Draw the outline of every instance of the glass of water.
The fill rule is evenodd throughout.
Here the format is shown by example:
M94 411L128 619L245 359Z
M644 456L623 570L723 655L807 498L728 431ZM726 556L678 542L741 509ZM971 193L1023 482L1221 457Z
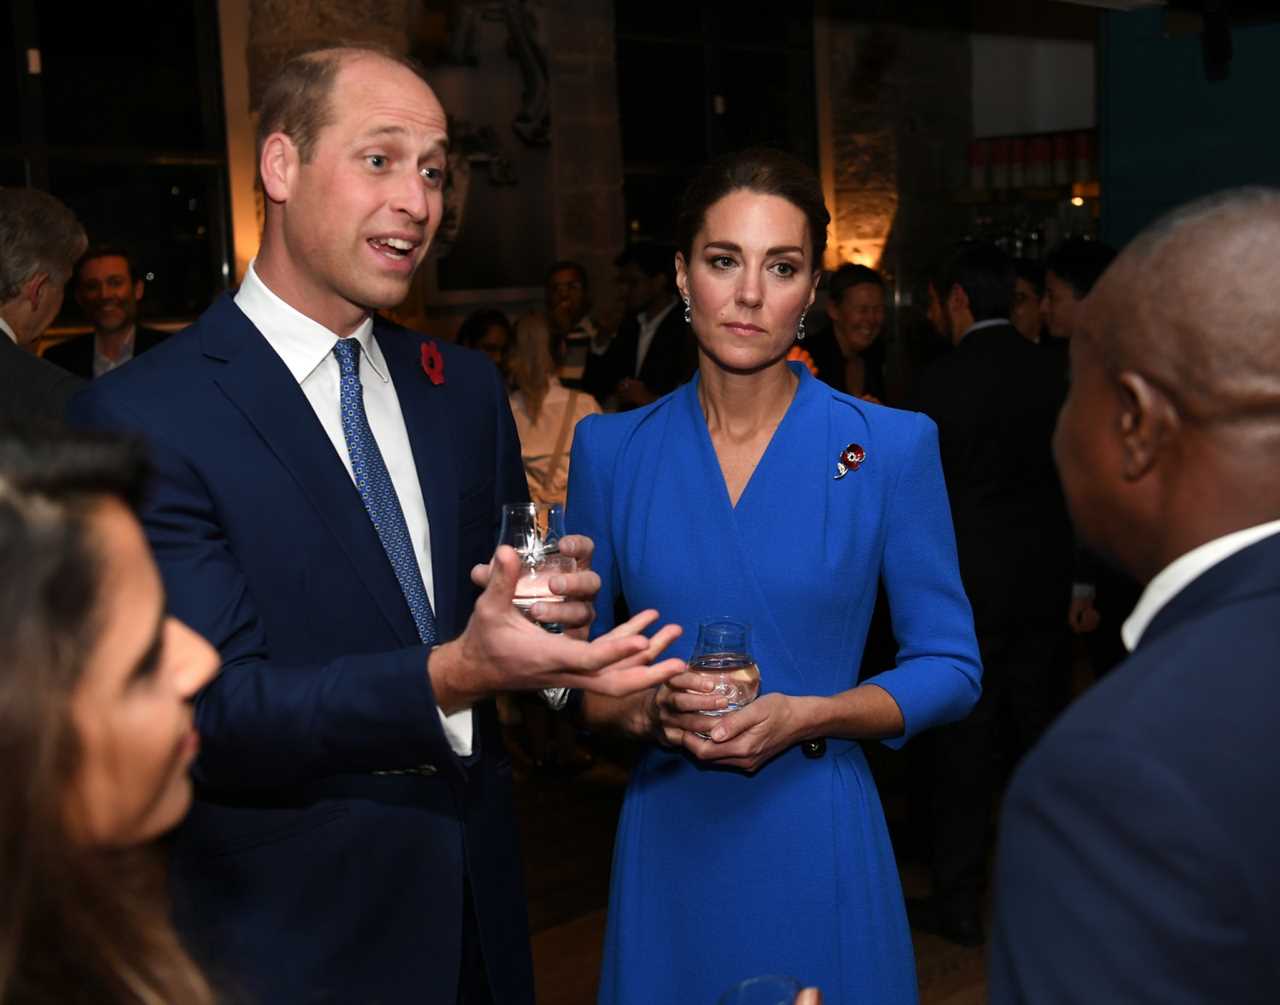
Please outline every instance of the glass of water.
M528 503L504 503L498 544L510 545L520 557L521 569L513 600L514 605L527 615L533 604L563 602L564 598L552 592L548 583L553 576L576 571L576 559L560 553L559 542L565 535L563 506L559 504ZM558 630L554 625L543 625L550 630Z
M727 707L719 710L703 711L703 715L718 717L740 708L755 700L759 692L760 673L750 649L750 625L726 617L700 623L698 636L688 668L713 684L710 693L727 699Z
M784 976L769 975L750 978L741 982L728 990L719 999L717 1005L793 1005L802 988L797 980Z

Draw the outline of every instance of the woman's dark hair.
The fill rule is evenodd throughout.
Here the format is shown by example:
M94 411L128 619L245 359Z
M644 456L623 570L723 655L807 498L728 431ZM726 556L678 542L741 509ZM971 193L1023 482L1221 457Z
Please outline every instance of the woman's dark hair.
M104 501L114 499L135 508L141 496L147 466L139 445L97 433L0 428L0 890L0 1002L212 1002L210 987L181 946L169 920L163 870L153 848L114 850L86 847L68 834L67 807L81 752L69 709L73 694L99 633L101 564L91 521Z
M483 308L474 311L465 318L458 330L456 340L458 344L470 348L477 348L480 341L491 327L498 327L505 330L509 343L514 339L514 329L506 314L499 310L490 308Z
M758 147L719 157L704 167L685 190L676 219L675 232L678 247L687 261L692 257L693 241L703 225L707 210L722 198L735 191L745 190L783 198L800 210L807 219L811 248L813 270L820 268L826 244L830 216L825 205L820 183L811 169L796 157L775 149Z

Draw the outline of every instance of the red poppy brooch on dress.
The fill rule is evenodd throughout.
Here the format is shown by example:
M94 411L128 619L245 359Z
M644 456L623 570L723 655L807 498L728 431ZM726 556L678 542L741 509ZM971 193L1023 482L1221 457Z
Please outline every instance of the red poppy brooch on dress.
M833 478L838 481L851 471L857 470L865 460L866 454L865 449L859 444L851 443L841 451L836 464L836 473Z
M433 384L438 386L444 384L444 369L442 356L437 346L432 342L424 342L421 346L420 357L423 371Z

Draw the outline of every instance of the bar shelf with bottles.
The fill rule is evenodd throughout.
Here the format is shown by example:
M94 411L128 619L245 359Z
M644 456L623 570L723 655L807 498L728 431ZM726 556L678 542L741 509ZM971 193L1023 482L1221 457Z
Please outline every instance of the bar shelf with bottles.
M971 207L967 237L994 242L1011 255L1039 260L1062 239L1073 236L1097 238L1100 192L1096 167L1096 132L1090 129L1068 132L973 139L969 149L970 188L953 194L956 201Z

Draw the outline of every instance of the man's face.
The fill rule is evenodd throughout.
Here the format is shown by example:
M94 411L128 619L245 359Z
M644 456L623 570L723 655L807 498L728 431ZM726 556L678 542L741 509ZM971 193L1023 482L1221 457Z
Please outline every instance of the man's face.
M882 330L886 311L884 291L877 285L866 281L846 290L838 303L828 303L828 314L838 335L845 346L856 352L863 352L871 346Z
M1082 301L1076 297L1074 289L1051 270L1046 276L1044 296L1041 307L1045 324L1050 335L1055 338L1070 338L1078 323L1079 307Z
M928 289L928 298L927 319L936 332L947 341L951 341L951 329L948 315L944 308L932 282Z
M663 275L649 276L635 263L629 263L620 269L618 275L619 285L627 313L635 313L649 308L658 297L662 295L666 288L666 280Z
M1042 321L1041 300L1034 287L1025 278L1017 277L1010 316L1011 323L1023 337L1034 343L1040 339Z
M406 298L414 272L425 257L441 218L447 149L446 115L429 87L410 70L371 55L348 60L339 70L330 95L332 122L319 133L310 162L297 164L282 187L286 279L295 306L330 328L344 327L358 313L394 307Z
M145 283L132 277L127 260L121 256L106 255L83 262L76 281L75 294L77 301L98 334L112 334L124 331L135 323L137 315L137 305L143 294Z
M549 315L555 326L561 330L570 330L586 314L586 290L582 278L576 269L566 268L553 272L548 280L546 294Z

